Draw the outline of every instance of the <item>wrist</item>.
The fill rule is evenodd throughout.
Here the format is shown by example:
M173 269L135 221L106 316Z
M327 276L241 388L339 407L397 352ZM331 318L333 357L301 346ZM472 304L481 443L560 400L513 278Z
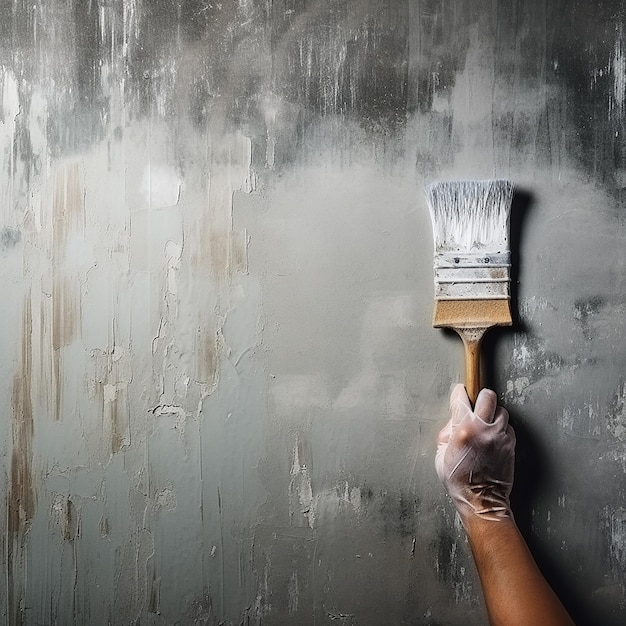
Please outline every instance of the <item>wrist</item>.
M460 489L449 490L449 494L456 509L462 519L468 519L477 518L483 520L492 521L496 522L508 519L513 519L513 516L508 498L492 491L481 489L474 491L471 485Z
M469 539L487 537L496 533L508 532L512 529L517 530L517 526L512 515L501 516L496 518L490 517L485 517L478 515L473 511L461 510L457 509L463 526Z

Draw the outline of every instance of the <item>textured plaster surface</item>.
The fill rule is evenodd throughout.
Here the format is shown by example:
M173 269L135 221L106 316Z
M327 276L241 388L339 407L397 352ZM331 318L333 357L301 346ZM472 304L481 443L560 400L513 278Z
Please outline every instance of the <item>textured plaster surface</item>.
M510 410L518 436L515 514L542 568L579 624L623 624L626 608L626 20L622 3L368 0L94 0L0 1L0 286L2 293L0 384L0 494L6 514L0 517L0 618L4 624L303 625L485 624L486 617L467 542L434 474L434 438L446 419L447 392L463 371L459 339L431 327L433 284L431 227L422 188L441 178L510 178L518 187L512 222L514 326L487 339L484 376Z

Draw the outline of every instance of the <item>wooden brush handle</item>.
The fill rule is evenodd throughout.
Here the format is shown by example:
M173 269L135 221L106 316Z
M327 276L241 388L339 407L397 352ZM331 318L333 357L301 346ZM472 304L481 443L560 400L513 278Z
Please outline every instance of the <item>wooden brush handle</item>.
M480 328L454 328L462 339L465 350L465 385L470 401L474 405L481 387L480 378L480 348L482 340L487 328L482 327Z

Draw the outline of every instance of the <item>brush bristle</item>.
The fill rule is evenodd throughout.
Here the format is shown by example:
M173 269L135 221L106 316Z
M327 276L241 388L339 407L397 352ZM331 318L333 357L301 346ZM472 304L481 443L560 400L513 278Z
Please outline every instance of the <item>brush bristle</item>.
M511 204L514 191L514 185L508 180L469 180L467 181L449 181L432 183L426 187L426 196L432 220L436 252L451 251L509 251L509 224Z

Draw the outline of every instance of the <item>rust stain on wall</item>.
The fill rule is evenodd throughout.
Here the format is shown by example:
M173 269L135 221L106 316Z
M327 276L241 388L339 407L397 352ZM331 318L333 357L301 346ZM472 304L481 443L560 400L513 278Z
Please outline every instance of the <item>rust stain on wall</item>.
M219 363L218 345L216 329L202 327L198 329L196 336L196 343L194 352L196 365L195 370L196 380L211 387L216 381Z
M12 401L13 412L11 461L7 508L8 524L6 576L7 584L7 605L10 623L19 626L24 623L23 606L26 583L27 530L35 512L35 494L33 482L32 467L33 411L31 393L32 369L32 311L30 295L25 298L23 310L21 348L19 368L13 380Z
M52 248L51 252L52 272L52 343L54 354L56 393L55 419L60 420L62 409L63 371L62 349L66 346L70 345L75 336L80 322L81 310L80 289L73 265L77 252L80 248L80 241L84 236L84 205L81 187L80 170L77 163L65 166L57 173L54 186L52 210Z
M256 180L252 167L252 146L250 138L240 134L232 134L220 138L224 146L209 158L210 176L207 184L206 201L206 210L201 213L194 237L192 260L194 266L203 271L209 270L219 285L226 283L239 271L245 271L246 236L245 232L235 230L233 224L233 197L236 192L250 193L255 190Z
M13 381L12 403L13 409L11 468L8 508L8 532L24 531L27 523L33 516L35 507L35 501L32 478L32 457L33 415L31 395L32 365L32 314L30 296L25 299L23 318L21 357L20 367Z
M72 164L62 169L56 176L52 210L53 214L53 246L52 250L54 315L53 322L53 346L55 350L70 344L75 335L78 321L80 317L80 295L74 291L73 286L67 276L70 272L71 259L68 248L73 233L80 234L84 231L84 211L78 164Z

